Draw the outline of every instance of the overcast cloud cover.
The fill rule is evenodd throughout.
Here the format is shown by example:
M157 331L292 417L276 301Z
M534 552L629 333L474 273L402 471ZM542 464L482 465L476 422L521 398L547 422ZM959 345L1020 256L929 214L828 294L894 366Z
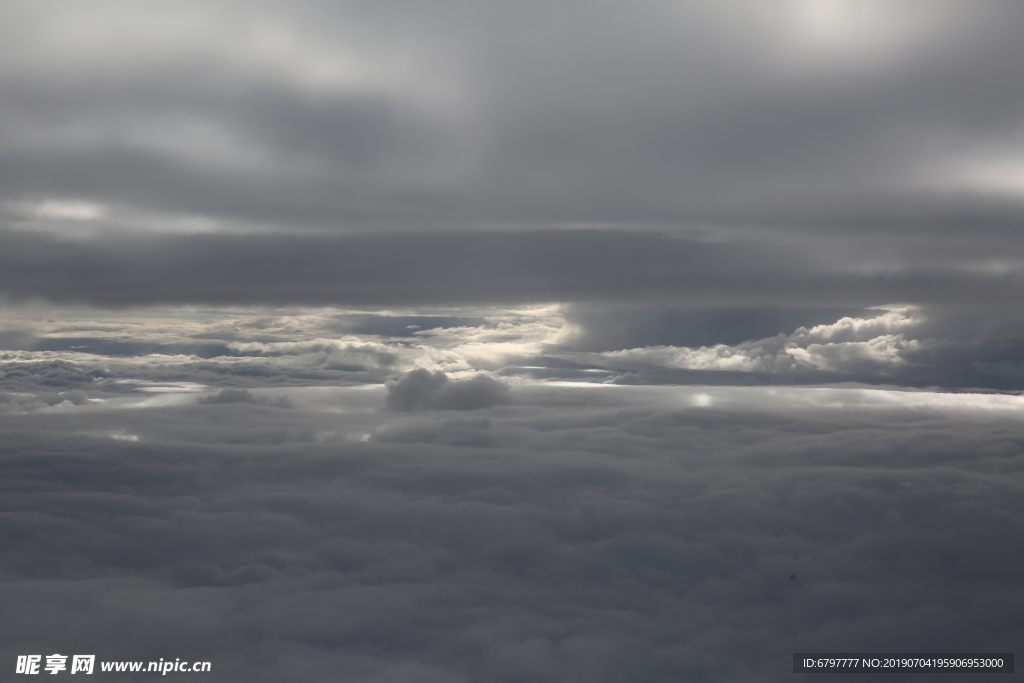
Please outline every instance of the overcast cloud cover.
M876 0L455 2L0 0L0 613L0 666L12 671L18 654L96 654L100 660L210 660L209 681L788 681L793 651L1011 652L1024 635L1024 308L1024 42L1024 7L1014 3Z

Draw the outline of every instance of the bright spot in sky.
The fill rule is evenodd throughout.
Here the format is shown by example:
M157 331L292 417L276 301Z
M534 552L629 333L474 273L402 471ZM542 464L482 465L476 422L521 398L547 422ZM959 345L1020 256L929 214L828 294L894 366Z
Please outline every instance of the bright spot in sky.
M941 12L936 11L927 16L909 6L871 0L794 0L792 20L797 30L798 42L814 49L816 53L835 53L837 57L861 63L873 62L914 47L923 35L933 29L941 18Z
M40 218L62 220L85 221L97 220L106 216L108 212L106 207L97 203L75 200L60 200L48 199L40 202L33 207L33 213Z
M192 382L176 382L154 383L137 380L119 380L119 383L140 385L137 390L141 392L152 393L196 393L205 391L208 385Z
M837 42L847 39L856 26L857 14L855 4L847 0L803 0L798 7L798 19L800 26L808 36L824 42Z
M137 435L125 433L124 431L120 431L120 432L109 434L109 438L122 441L126 441L135 442L139 441L139 436Z
M709 394L705 393L697 393L692 396L692 401L694 406L702 407L706 407L711 406L713 402L712 398Z

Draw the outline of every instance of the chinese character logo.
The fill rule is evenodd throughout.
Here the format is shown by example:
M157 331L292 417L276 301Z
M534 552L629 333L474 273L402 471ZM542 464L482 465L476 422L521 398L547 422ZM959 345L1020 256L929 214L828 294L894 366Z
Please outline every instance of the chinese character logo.
M74 655L72 659L72 665L71 672L72 674L79 673L92 674L93 672L95 660L95 655Z
M39 674L39 668L42 657L41 655L19 655L17 659L16 673L21 674Z

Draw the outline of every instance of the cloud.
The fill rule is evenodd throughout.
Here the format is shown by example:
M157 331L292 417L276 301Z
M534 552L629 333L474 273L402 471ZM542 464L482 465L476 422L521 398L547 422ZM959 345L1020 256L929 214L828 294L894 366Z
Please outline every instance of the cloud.
M11 315L34 341L26 348L0 349L0 366L6 391L31 395L33 400L11 399L7 405L41 405L58 392L79 389L91 400L135 397L157 391L174 392L187 385L204 389L377 385L418 367L462 381L479 372L511 380L532 379L622 383L770 384L854 382L903 386L1017 391L1024 388L1024 324L1011 306L893 306L858 309L699 308L680 309L589 304L522 307L447 308L444 316L351 313L332 308L277 309L271 308L206 309L200 317L190 308L151 308L144 311L91 311L88 315L38 311L26 306ZM352 329L370 323L369 335ZM435 317L450 322L434 327Z
M582 303L566 305L563 309L567 326L559 342L563 348L585 351L606 351L653 346L675 346L698 347L720 344L735 345L745 341L767 338L783 332L787 334L798 328L832 323L844 317L867 319L880 314L881 310L809 307L791 308L737 306L681 308L669 305L649 306L637 302L630 305L603 303Z
M940 386L1018 390L1021 386L1021 334L1016 312L1001 307L966 309L955 307L924 307L901 305L868 309L827 324L820 324L764 338L699 346L654 345L594 352L577 350L610 345L610 341L701 335L696 338L739 338L736 332L753 329L747 325L784 324L791 314L824 315L824 311L732 310L728 309L665 313L586 311L581 315L569 308L568 322L559 344L549 347L550 356L584 367L594 366L619 375L604 381L635 383L767 384L843 382L885 383L906 386ZM610 329L616 319L636 325L626 336ZM695 332L681 327L687 323L700 325Z
M509 388L505 383L482 374L478 374L470 379L451 381L443 371L432 372L421 368L407 372L397 379L388 382L387 387L386 405L390 409L399 411L440 410L472 410L489 407L510 401Z
M65 388L85 388L92 398L133 397L165 387L168 392L186 384L223 388L258 388L268 386L287 386L381 384L390 376L419 367L441 370L460 380L481 370L499 372L543 352L544 345L558 334L562 322L556 305L529 309L488 307L469 310L470 316L371 314L331 308L277 309L260 308L220 309L214 315L189 308L150 309L142 311L79 311L66 318L68 311L40 310L32 307L10 308L7 314L24 326L34 343L0 346L0 369L5 389L37 395L54 392L57 380Z
M817 325L811 328L800 327L792 333L742 342L734 345L718 344L696 348L692 347L658 346L610 351L583 356L607 368L637 369L658 367L682 370L777 373L798 373L812 370L829 372L849 376L865 376L886 377L898 372L905 363L904 356L922 347L920 342L906 339L904 333L913 331L926 319L915 307L891 307L884 311L869 311L866 318L845 317L834 323Z
M3 416L3 443L5 600L27 616L4 631L4 658L27 652L95 652L101 659L209 659L219 680L274 681L300 673L310 680L468 680L665 679L788 681L791 652L836 650L1012 651L1021 636L1018 582L1024 556L1005 540L1021 535L1020 397L847 389L563 386L518 384L513 403L467 413L379 411L381 392L354 388L292 390L295 409L283 412L241 400L222 412L194 402L137 410L97 403L69 412ZM367 440L339 438L342 433L371 434Z
M184 0L153 9L121 0L0 4L0 597L17 620L0 623L0 659L31 653L95 653L104 660L209 659L218 681L269 681L789 681L792 651L1012 651L1021 640L1022 519L1021 395L1024 390L1021 91L1021 6L989 1L780 0L776 3L630 2L353 3Z
M99 2L86 13L74 3L53 1L44 8L8 7L0 84L6 94L0 140L4 201L16 219L44 229L81 230L84 224L154 230L250 228L514 224L751 225L935 229L936 220L950 233L967 218L1007 231L1021 215L1013 178L1022 153L1013 136L1023 99L999 84L1012 76L1022 53L1013 30L1019 9L986 1L967 11L955 3L821 2L787 0L777 12L747 1L728 11L697 2L568 3L559 12L535 3L487 4L467 14L458 3L444 3L428 13L414 3L334 8L312 0L294 3L286 13L272 3L252 2L242 23L232 0L181 3L163 13L160 24L114 0Z
M195 235L134 236L125 234L73 242L50 235L0 230L0 290L14 302L47 301L60 304L118 307L177 304L195 305L396 307L591 302L620 305L635 302L697 308L724 306L783 308L861 308L897 302L941 306L1012 306L1024 282L1021 269L994 270L981 267L995 258L1010 258L1020 247L1010 242L983 243L968 251L954 242L920 252L894 253L883 238L864 245L870 251L891 251L876 265L856 250L822 259L826 243L812 238L796 246L739 236L720 240L647 231L577 229L573 230L499 230L470 233L454 231L285 236Z
M87 367L65 360L53 360L42 362L20 362L3 365L3 386L7 389L17 389L45 391L82 389L102 382L110 373L101 367Z
M294 407L293 403L285 396L279 396L275 398L261 397L254 396L249 390L244 389L226 388L213 395L198 398L198 403L206 405L213 405L233 403L243 403L269 405L277 407L288 408Z

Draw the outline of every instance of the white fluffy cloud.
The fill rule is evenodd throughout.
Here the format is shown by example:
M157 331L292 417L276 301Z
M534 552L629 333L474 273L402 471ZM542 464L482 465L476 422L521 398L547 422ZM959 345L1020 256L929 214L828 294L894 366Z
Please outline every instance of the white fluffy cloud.
M732 345L720 344L696 348L688 347L661 346L619 350L584 356L605 367L628 370L660 367L674 369L777 373L811 369L844 374L889 376L892 371L905 363L904 354L922 348L919 341L906 338L906 334L924 321L925 317L914 307L891 307L878 317L864 318L845 317L834 323L799 328L792 333Z

